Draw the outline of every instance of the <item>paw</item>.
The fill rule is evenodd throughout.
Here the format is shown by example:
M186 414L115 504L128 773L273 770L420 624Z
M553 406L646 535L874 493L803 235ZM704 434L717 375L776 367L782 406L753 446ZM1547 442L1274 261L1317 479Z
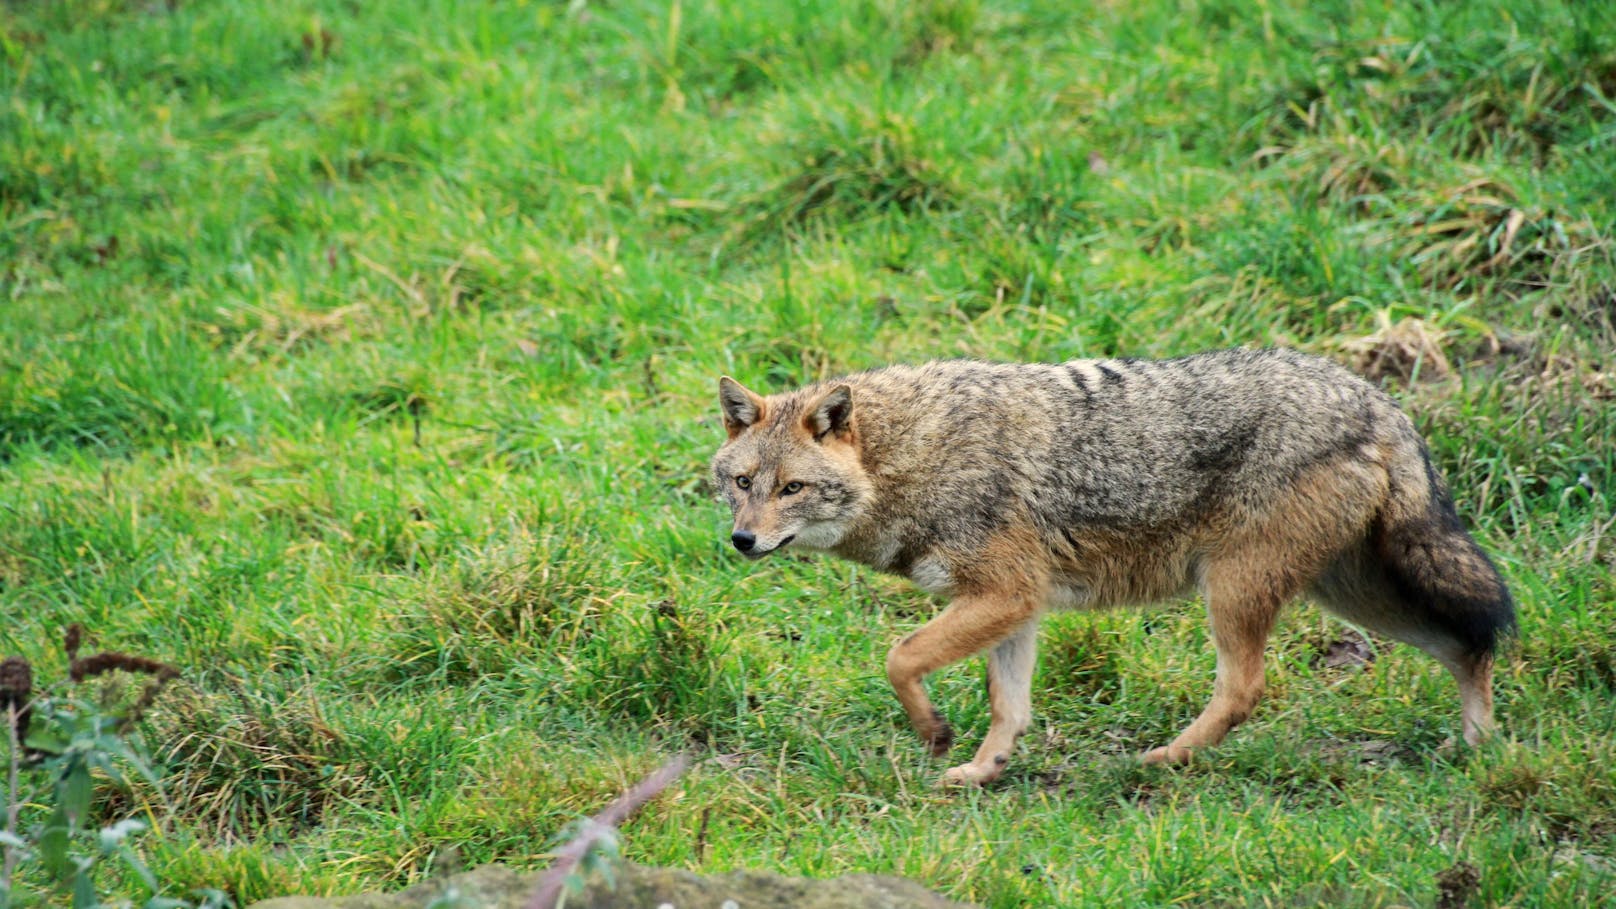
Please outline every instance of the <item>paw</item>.
M922 741L929 749L932 757L944 757L951 749L954 742L954 734L950 724L939 711L932 708L929 721L914 723Z
M1002 771L1002 765L983 767L973 763L968 763L951 768L942 775L937 784L939 788L963 788L981 786L996 780Z
M1190 761L1192 753L1190 749L1173 745L1169 745L1151 749L1140 756L1143 764L1186 764Z

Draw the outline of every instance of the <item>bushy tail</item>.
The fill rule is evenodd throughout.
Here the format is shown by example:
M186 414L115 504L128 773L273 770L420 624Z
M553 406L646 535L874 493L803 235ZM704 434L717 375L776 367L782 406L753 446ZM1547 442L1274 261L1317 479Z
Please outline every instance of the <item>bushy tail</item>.
M1464 528L1445 485L1432 467L1422 445L1426 477L1422 489L1393 490L1391 505L1381 516L1373 538L1377 553L1398 596L1413 610L1423 613L1427 622L1446 631L1472 657L1490 655L1502 637L1515 629L1514 605L1508 589L1492 561Z

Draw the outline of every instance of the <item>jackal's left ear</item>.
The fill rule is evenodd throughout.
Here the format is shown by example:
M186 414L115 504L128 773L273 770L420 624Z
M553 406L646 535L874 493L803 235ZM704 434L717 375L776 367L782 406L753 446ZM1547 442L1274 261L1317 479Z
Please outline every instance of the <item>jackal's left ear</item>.
M726 430L731 439L760 420L764 412L764 400L728 376L722 376L719 385L721 406Z
M811 405L804 417L804 426L817 441L823 441L827 435L844 436L850 431L853 405L850 386L841 384L831 389Z

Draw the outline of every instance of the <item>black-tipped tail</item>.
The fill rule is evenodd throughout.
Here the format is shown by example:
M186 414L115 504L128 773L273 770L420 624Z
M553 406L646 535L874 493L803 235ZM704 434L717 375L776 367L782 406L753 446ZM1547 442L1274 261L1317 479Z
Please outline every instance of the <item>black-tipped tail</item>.
M1510 593L1495 565L1465 529L1446 490L1433 478L1428 505L1421 515L1384 521L1376 538L1378 553L1395 590L1404 603L1460 643L1469 657L1492 654L1502 638L1515 630L1515 611Z

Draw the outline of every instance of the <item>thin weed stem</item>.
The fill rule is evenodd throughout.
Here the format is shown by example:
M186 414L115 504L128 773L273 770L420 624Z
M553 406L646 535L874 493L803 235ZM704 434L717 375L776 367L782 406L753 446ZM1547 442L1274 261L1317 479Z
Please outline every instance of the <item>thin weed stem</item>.
M8 765L8 782L6 820L5 832L13 842L18 835L21 744L18 728L21 712L17 703L7 703ZM20 849L9 844L5 848L3 866L0 866L0 893L10 894L15 869L21 857Z

